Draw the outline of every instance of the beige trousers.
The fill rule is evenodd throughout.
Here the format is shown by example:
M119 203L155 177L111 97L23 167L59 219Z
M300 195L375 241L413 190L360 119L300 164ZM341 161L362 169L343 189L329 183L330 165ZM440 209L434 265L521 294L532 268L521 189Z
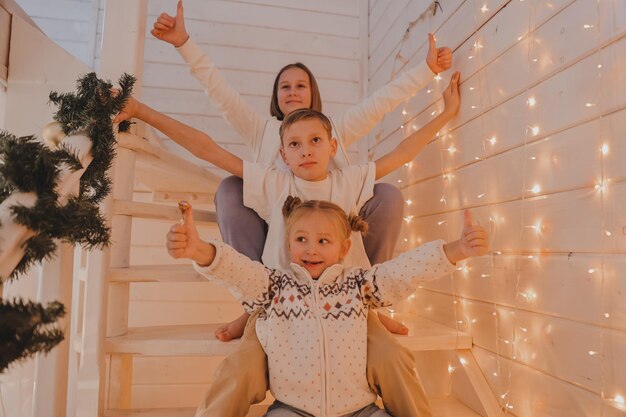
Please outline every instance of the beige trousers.
M384 406L390 414L396 417L432 417L430 406L422 385L416 373L414 357L410 351L399 343L380 322L376 313L370 312L368 316L368 351L367 378L371 388L383 399ZM268 387L268 379L267 358L256 335L255 326L259 312L257 311L249 319L237 351L224 359L216 371L210 388L196 413L196 417L245 417L251 405L260 402L265 398Z

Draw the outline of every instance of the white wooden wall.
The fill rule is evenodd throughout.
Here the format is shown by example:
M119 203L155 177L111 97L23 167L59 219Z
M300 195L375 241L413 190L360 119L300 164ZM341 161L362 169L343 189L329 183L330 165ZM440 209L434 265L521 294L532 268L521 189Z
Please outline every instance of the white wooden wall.
M456 239L462 224L462 209L471 207L476 218L491 232L494 254L461 265L454 277L426 284L406 304L405 309L472 333L476 346L473 350L494 392L511 415L540 417L601 416L626 416L626 359L626 219L623 208L626 202L624 136L626 132L626 3L621 0L440 0L442 11L419 18L426 3L418 0L371 0L369 22L369 91L387 82L398 68L424 60L427 31L436 32L440 44L454 48L454 69L462 72L462 103L460 113L411 164L386 179L401 187L407 200L405 226L400 244L402 250L435 238ZM448 73L387 117L368 144L371 156L383 155L414 129L424 124L441 108L440 93L452 73ZM458 395L469 398L469 394L454 385Z
M100 40L97 36L96 28L101 28L102 20L102 15L99 11L99 2L104 0L15 0L44 32L47 36L88 66L93 69L95 66L96 50L99 50Z

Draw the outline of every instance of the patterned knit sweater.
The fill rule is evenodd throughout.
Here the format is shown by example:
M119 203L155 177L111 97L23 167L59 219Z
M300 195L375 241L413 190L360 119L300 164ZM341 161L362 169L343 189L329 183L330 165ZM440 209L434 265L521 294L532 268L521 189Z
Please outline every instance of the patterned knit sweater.
M211 280L215 280L230 289L248 310L263 309L256 326L258 337L267 355L270 378L270 391L277 400L317 416L339 416L356 411L374 402L376 396L370 389L366 380L367 336L367 309L387 306L404 299L414 291L421 280L437 278L455 269L443 251L443 241L433 241L407 252L392 260L376 265L372 269L346 268L338 264L331 266L316 280L311 278L308 271L296 264L291 264L291 271L274 270L252 261L221 242L212 242L216 247L216 257L212 264L205 267L195 266L196 270Z

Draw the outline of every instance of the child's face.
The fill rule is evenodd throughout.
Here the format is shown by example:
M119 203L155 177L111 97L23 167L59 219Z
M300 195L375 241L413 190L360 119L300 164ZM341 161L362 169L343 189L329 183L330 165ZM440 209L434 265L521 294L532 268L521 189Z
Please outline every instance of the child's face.
M280 152L283 159L295 176L310 181L320 181L326 179L330 159L334 157L337 151L337 141L333 138L329 138L327 133L321 121L317 119L305 119L295 123L285 130L282 141Z
M285 116L297 109L310 108L312 99L309 76L305 71L297 67L292 67L282 72L279 79L276 93L279 107L282 112Z
M298 264L307 270L314 279L319 278L326 268L338 263L344 258L350 247L351 243L349 239L344 239L337 229L337 225L328 214L321 212L313 212L301 217L293 223L288 238L288 245L291 262Z

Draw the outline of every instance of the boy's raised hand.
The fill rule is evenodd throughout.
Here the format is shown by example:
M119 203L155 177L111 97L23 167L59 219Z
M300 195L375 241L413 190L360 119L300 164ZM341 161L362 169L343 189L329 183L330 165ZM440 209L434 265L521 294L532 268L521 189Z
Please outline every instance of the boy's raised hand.
M489 249L488 234L482 226L473 224L472 216L472 212L466 209L464 213L464 227L461 236L459 240L460 244L460 249L465 257L480 256L487 254Z
M449 84L445 89L443 93L443 98L445 107L444 111L451 117L455 116L458 112L460 105L460 97L459 86L460 74L458 71L453 74Z
M194 221L190 204L183 214L183 218L181 222L176 224L171 227L167 235L166 245L169 255L175 258L187 258L197 260L200 251L201 241L196 227Z
M153 26L151 33L155 38L169 43L176 47L180 47L188 40L189 36L186 30L185 25L183 11L183 5L182 0L178 0L176 16L173 17L166 13L161 13L158 17Z
M426 59L427 64L433 73L438 74L449 69L452 64L452 52L450 48L446 47L437 48L436 43L435 37L433 33L429 33L429 48Z

